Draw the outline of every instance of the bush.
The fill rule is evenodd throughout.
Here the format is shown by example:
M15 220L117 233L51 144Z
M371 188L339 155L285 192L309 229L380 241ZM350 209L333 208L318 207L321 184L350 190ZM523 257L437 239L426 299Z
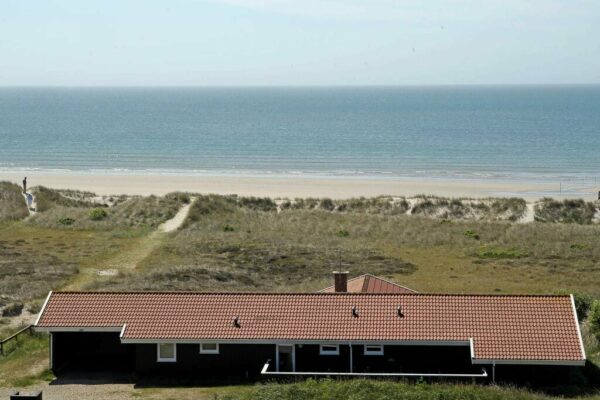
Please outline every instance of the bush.
M590 307L589 316L589 324L590 332L595 336L598 341L600 341L600 300L594 300Z
M471 238L479 241L480 237L477 233L472 230L468 230L464 232L464 236L468 237L466 238Z
M335 206L334 202L330 199L329 198L325 198L321 200L320 204L320 208L329 211L333 211L335 207Z
M66 217L64 218L60 218L58 221L59 224L64 225L72 225L75 221L75 220L71 218Z
M246 208L253 210L269 212L276 211L277 207L276 203L270 198L246 197L240 197L238 200L239 207Z
M335 234L339 237L347 237L351 234L346 230L340 230Z
M575 243L570 246L570 249L577 250L583 250L587 248L588 246L584 244Z
M104 209L100 208L94 208L96 209L92 209L89 214L91 220L97 221L102 220L107 217L107 213Z
M19 302L14 303L9 304L3 309L2 313L2 317L12 317L21 315L22 311L24 307L23 303Z
M228 224L226 224L223 229L224 232L233 232L236 230L233 227Z

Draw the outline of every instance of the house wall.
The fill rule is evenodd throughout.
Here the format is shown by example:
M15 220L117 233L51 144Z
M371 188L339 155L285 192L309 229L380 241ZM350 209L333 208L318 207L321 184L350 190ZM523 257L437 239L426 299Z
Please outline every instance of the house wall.
M135 372L143 374L178 375L188 374L198 378L205 376L258 377L266 361L271 360L271 371L276 371L276 344L219 344L219 354L200 354L199 344L177 344L177 363L157 362L157 344L121 344L118 333L53 332L52 337L52 366L55 374L71 370L84 371L103 370ZM469 346L384 346L384 355L364 355L363 345L352 345L353 372L461 373L480 373L483 367L492 378L492 365L471 365ZM575 382L581 377L582 368L576 367L533 365L496 365L496 378L497 382L544 383L553 384ZM340 345L340 355L319 355L319 344L295 344L295 372L350 372L350 345Z
M472 366L469 346L384 346L384 355L365 355L363 346L353 345L353 372L363 372L430 373L481 373L481 368L477 366Z
M226 375L249 376L258 376L267 360L275 361L275 344L254 344L250 345L236 344L219 344L219 354L200 354L200 344L177 344L177 362L157 362L157 344L138 344L136 351L136 371L146 374L182 374L188 372L198 377L207 376Z
M295 345L296 359L296 372L349 372L349 346L345 345L340 345L339 350L339 355L319 355L320 345Z

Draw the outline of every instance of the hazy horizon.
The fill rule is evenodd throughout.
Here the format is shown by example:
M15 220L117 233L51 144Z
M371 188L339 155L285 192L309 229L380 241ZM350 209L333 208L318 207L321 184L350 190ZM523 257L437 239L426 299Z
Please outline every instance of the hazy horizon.
M566 2L559 0L506 1L495 3L482 3L472 0L436 0L423 4L406 1L379 0L366 3L355 0L176 0L166 3L136 0L121 2L115 0L80 2L73 0L55 0L33 4L12 0L6 0L0 7L0 87L189 87L406 86L600 84L600 41L593 39L600 36L600 3L589 0Z

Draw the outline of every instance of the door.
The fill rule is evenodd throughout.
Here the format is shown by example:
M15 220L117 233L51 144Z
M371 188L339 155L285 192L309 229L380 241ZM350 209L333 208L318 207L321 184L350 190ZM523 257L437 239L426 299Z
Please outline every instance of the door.
M277 372L295 372L295 345L277 345Z

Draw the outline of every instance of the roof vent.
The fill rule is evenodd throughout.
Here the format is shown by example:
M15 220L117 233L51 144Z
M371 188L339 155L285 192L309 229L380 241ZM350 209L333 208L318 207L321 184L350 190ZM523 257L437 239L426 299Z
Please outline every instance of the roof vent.
M359 317L359 313L357 308L358 307L354 306L352 308L352 314L354 318L355 316L355 318Z
M403 312L402 311L402 307L399 305L397 308L397 313L398 317L403 318L404 316Z
M241 327L240 318L239 316L236 316L233 321L233 323L234 327L239 328Z

